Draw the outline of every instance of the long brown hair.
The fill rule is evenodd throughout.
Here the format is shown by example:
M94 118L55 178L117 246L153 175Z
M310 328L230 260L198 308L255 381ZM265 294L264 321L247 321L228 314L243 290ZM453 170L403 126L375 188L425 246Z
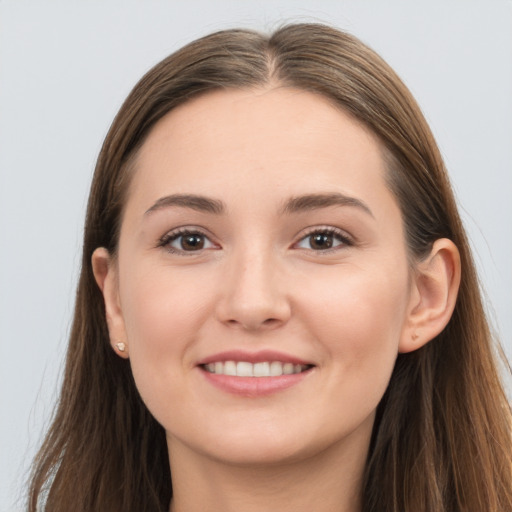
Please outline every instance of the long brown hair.
M37 505L51 512L88 511L168 511L172 490L164 430L145 407L137 391L128 362L116 356L110 346L102 296L95 283L91 265L91 253L101 245L115 254L123 209L132 172L132 161L154 124L176 106L200 94L219 88L250 88L274 83L318 93L365 124L380 139L388 168L387 180L401 208L411 261L423 258L437 238L450 238L461 254L462 279L456 308L446 329L422 349L398 356L389 386L378 408L362 492L363 512L413 512L512 511L511 410L499 378L495 347L486 320L473 261L442 159L428 126L412 96L387 63L356 38L320 24L286 25L269 36L246 30L221 31L191 43L152 68L135 87L116 116L99 155L88 204L81 273L62 389L52 426L34 464L28 510L35 512Z

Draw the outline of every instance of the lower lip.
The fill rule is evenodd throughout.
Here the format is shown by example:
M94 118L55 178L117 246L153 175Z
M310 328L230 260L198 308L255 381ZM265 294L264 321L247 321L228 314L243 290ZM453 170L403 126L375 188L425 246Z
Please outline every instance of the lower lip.
M218 374L211 373L200 367L199 368L204 375L208 382L225 392L241 396L257 397L270 395L284 390L294 386L301 382L306 376L310 374L312 369L307 370L297 374L284 375L271 377L241 377Z

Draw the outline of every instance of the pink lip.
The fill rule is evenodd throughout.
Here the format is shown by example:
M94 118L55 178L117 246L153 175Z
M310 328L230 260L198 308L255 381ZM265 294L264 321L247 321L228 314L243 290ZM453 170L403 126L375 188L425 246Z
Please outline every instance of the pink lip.
M305 371L297 374L284 375L273 377L242 377L214 374L207 371L202 367L198 367L208 382L223 391L236 395L250 397L257 397L264 396L279 392L291 387L302 381L305 377L311 373L311 369Z
M253 363L278 361L284 363L289 363L306 365L312 363L290 355L281 352L270 350L264 350L252 353L251 352L236 350L227 351L208 356L198 362L197 365L205 365L211 363L229 361L233 361L237 362L242 361Z
M252 353L246 351L234 350L219 353L206 357L198 362L197 366L208 382L224 392L236 395L250 397L258 397L270 395L289 388L299 383L310 374L314 366L311 363L291 355L271 350L264 350ZM242 377L214 374L207 371L204 367L207 363L233 361L237 362L242 361L253 363L278 361L284 363L288 363L306 365L311 365L312 368L297 374L284 375L271 377Z

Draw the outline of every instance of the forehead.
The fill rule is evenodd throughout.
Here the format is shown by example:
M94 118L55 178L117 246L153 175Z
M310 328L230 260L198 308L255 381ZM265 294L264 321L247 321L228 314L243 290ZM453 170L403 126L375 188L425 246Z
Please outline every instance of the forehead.
M147 204L166 193L197 193L225 196L234 192L270 195L275 192L296 194L336 189L340 192L370 196L379 186L385 188L384 166L380 145L375 136L350 115L336 108L326 99L316 94L291 88L281 87L271 89L214 91L185 103L162 118L152 130L136 158L135 173L130 195Z

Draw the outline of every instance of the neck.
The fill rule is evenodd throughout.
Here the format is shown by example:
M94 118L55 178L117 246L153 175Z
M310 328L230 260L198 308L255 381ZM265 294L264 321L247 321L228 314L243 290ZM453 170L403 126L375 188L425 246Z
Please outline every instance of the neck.
M360 512L361 490L369 438L359 443L347 443L327 449L313 456L290 462L260 465L232 465L197 453L175 440L169 443L173 492L173 499L169 512L259 512L263 510L285 512Z

